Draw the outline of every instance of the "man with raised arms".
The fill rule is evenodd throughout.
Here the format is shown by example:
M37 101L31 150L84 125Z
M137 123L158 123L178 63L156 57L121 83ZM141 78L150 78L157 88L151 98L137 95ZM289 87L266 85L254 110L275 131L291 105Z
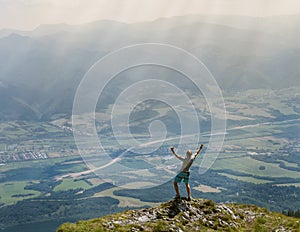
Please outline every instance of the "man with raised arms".
M189 150L186 152L186 156L185 158L179 155L174 151L174 147L173 146L170 148L172 152L178 159L182 161L182 165L180 171L176 176L174 180L174 188L176 192L175 200L176 199L180 199L180 194L178 186L178 182L179 184L183 179L183 181L185 184L188 197L187 200L190 201L191 201L191 192L189 182L190 171L189 170L195 159L200 152L203 147L203 144L201 144L201 145L197 151L193 155L191 150Z

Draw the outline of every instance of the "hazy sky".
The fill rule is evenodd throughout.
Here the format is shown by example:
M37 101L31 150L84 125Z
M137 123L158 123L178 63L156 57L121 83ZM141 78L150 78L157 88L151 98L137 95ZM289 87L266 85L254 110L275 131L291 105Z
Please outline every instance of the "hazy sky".
M256 16L262 16L282 14L300 14L300 0L0 0L0 29L5 28L9 28L31 30L41 24L54 24L58 23L79 24L104 19L108 19L126 22L149 21L161 17L166 17L189 14L232 14Z

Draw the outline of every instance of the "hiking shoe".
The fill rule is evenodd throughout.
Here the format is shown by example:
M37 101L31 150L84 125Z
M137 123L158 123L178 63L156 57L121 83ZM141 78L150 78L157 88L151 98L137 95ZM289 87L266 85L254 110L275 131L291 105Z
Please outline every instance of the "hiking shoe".
M189 197L188 196L187 201L191 201L192 199L193 198Z
M176 200L180 200L180 198L181 200L180 195L177 195L173 198Z

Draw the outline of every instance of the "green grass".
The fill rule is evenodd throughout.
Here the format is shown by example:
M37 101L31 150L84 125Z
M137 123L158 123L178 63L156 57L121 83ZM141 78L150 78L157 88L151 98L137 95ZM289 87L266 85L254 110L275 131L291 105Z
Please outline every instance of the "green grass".
M65 173L68 172L70 173L81 172L88 170L88 167L84 164L86 163L79 163L77 164L67 165L63 165L60 169L59 167L59 171L61 171Z
M56 133L63 132L63 130L62 129L57 127L50 124L41 123L37 122L38 123L32 122L21 122L25 124L24 125L18 123L14 121L8 121L10 122L6 122L0 123L0 137L2 136L7 138L8 139L22 141L27 141L29 137L40 135L44 137L46 137L48 133ZM42 131L34 131L37 129L42 129Z
M139 199L131 197L122 196L114 195L114 191L122 189L119 187L115 187L103 191L101 192L95 193L93 197L103 197L103 196L115 198L115 199L119 200L118 208L119 207L141 207L146 205L150 206L154 206L158 204L156 203L150 202L146 202L142 201Z
M232 136L230 135L231 131L227 131L230 133L226 136L224 144L226 146L236 146L241 148L245 150L250 148L251 149L257 149L255 148L262 149L270 149L272 150L280 148L282 145L283 141L279 139L273 137L273 133L279 133L277 132L267 132L263 133L263 132L260 133L252 131L252 132L248 131L244 131L244 133L242 133L236 136ZM275 142L279 143L275 145L274 142ZM244 155L247 153L245 152L242 154Z
M67 178L69 179L63 179L62 183L57 186L55 186L54 191L65 191L67 190L80 188L87 189L94 187L88 184L84 181L82 180L74 181L74 179L73 179Z
M5 149L5 144L0 144L0 151L4 151Z
M68 157L55 158L40 160L35 160L19 162L14 162L8 163L6 164L7 165L1 166L1 172L3 172L15 169L23 168L40 167L47 167L55 165L57 163L62 163L72 158L80 157L78 156L71 156L73 157L68 156Z
M227 177L233 179L241 181L250 183L259 184L271 183L272 181L265 180L259 179L258 179L251 177L238 176L225 173L220 173L222 172L218 173L219 174Z
M279 110L280 112L286 115L295 114L295 111L294 111L292 106L289 106L285 103L279 101L273 100L275 101L270 100L270 104L275 108Z
M227 159L234 158L245 157L245 153L238 152L230 153L232 152L227 152L225 153L220 153L218 156L219 159ZM213 154L216 155L216 153Z
M0 198L1 196L0 201L6 204L12 204L16 202L27 198L31 198L39 195L41 193L40 192L32 190L25 190L24 187L30 182L24 181L17 181L15 182L10 182L0 183L0 191L1 193ZM15 195L18 194L34 194L30 196L17 197L13 197L11 196Z
M284 163L286 165L284 166L297 168L298 166L298 164L296 163L290 163L286 161L282 160L277 160Z
M221 170L228 169L239 172L258 176L267 177L281 177L300 178L300 173L295 171L286 170L279 167L279 164L266 163L261 161L256 160L246 156L246 157L233 158L223 159L219 159L213 164L212 169L217 170ZM259 167L261 166L265 166L265 170L260 170Z

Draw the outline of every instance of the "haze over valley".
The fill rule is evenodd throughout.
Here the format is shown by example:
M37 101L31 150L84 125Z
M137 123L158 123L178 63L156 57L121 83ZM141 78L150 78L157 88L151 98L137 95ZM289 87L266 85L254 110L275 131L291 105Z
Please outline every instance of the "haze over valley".
M226 111L226 131L218 132L225 136L222 148L202 152L209 157L217 157L209 169L202 173L201 165L205 157L200 155L192 168L191 181L193 197L207 198L220 202L252 203L279 212L300 209L300 77L300 15L283 15L259 17L228 15L185 15L135 23L126 23L108 20L102 20L78 25L58 24L41 25L32 31L0 29L0 228L3 232L14 231L54 231L62 222L93 218L129 209L156 205L173 197L172 181L169 177L175 175L179 164L170 152L169 147L183 144L183 148L196 150L198 141L192 133L181 137L184 130L181 126L180 115L189 123L193 118L187 113L187 105L171 106L154 98L164 97L172 99L183 99L181 92L162 92L163 85L151 90L152 97L133 106L128 117L115 131L112 124L112 112L117 112L116 118L125 116L129 108L125 105L114 109L115 102L123 91L140 82L150 80L159 80L174 85L188 96L199 118L200 140L207 146L213 133L217 133L211 130L213 123L222 121L222 107L218 104L213 116L207 98L188 77L172 68L144 65L118 72L105 87L97 103L95 113L83 112L80 119L86 146L90 143L90 125L94 125L103 147L113 161L110 168L120 165L120 175L113 176L111 170L101 163L101 153L97 147L89 147L89 157L81 157L74 137L72 123L72 111L76 90L86 74L94 64L106 55L126 46L146 43L167 44L187 51L199 59L211 73L221 91ZM147 147L162 143L158 149L148 154L135 154L127 149L135 146L132 137ZM150 85L138 86L142 89L133 89L133 96L149 92ZM152 141L151 136L156 132L166 131L165 137ZM184 63L181 57L165 56L166 59ZM120 141L113 137L117 130ZM131 135L123 130L127 125ZM124 177L128 182L122 183Z

